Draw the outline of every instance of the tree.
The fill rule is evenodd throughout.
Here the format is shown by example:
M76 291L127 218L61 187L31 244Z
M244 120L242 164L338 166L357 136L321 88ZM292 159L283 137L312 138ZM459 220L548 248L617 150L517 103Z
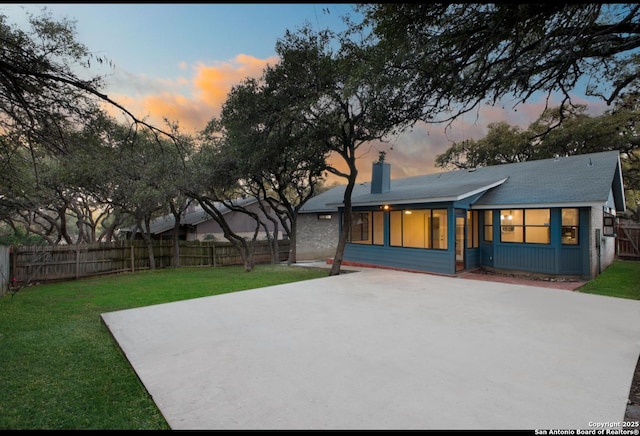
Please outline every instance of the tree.
M75 40L75 22L65 19L54 21L46 10L40 17L28 15L29 31L13 27L8 23L5 15L0 14L0 107L0 129L5 132L24 131L34 142L55 152L64 151L59 140L66 124L82 125L87 114L94 111L98 103L104 103L119 109L134 124L148 129L157 135L167 136L171 135L141 120L101 91L104 84L101 76L82 78L79 72L90 70L91 62L111 65L107 58L92 55L85 46Z
M269 83L260 84L257 80L249 78L231 90L223 107L219 125L228 139L221 143L221 153L234 162L242 182L241 187L249 195L257 198L265 215L269 217L268 208L274 211L283 230L290 238L289 264L296 262L297 211L316 193L315 186L321 179L326 166L326 151L324 143L310 136L304 123L299 120L289 98L271 87ZM268 67L264 75L270 77ZM277 257L277 246L274 251Z
M104 236L98 233L103 221L110 213L108 209L103 209L87 188L104 159L97 159L93 150L94 139L87 129L79 130L64 124L65 131L55 140L60 148L64 148L66 153L54 153L36 142L36 138L32 138L20 131L14 131L0 138L0 160L3 169L0 179L1 192L0 201L1 218L12 226L21 225L28 231L39 235L50 243L78 244L85 242L93 242ZM85 120L85 126L93 125L95 118Z
M85 46L75 40L75 23L68 20L54 21L46 11L41 17L28 16L30 28L25 31L9 24L6 16L0 14L0 127L3 137L0 143L0 166L3 172L0 200L0 212L5 220L22 219L29 230L39 232L52 243L61 240L73 242L66 221L71 213L77 223L77 242L92 240L101 221L96 222L89 211L95 204L93 199L87 196L82 185L74 185L72 181L80 172L71 164L81 162L72 155L80 150L76 140L86 126L95 119L101 104L109 105L120 110L135 128L145 129L157 141L164 139L178 140L174 136L139 119L101 91L103 81L101 76L84 77L91 67L91 63L110 64L108 60L91 54ZM118 220L111 220L110 227L104 229L110 236ZM85 149L85 155L96 154ZM112 213L106 208L103 212L108 215Z
M356 162L362 145L384 141L402 129L408 117L404 111L407 106L396 82L396 76L384 74L383 64L368 61L374 53L370 48L354 42L348 33L340 35L330 31L314 32L308 25L293 33L289 31L276 43L276 50L280 58L278 65L269 71L265 79L274 92L290 100L292 107L291 114L296 114L305 125L310 135L323 143L326 151L340 156L346 166L346 171L334 166L328 166L326 170L347 180L343 201L342 229L330 275L339 275L345 247L350 235L352 211L351 197L358 173Z
M571 104L571 93L586 78L588 95L598 96L610 104L630 90L638 89L640 75L637 50L640 45L640 4L574 3L513 4L509 3L407 4L358 4L365 17L357 28L368 28L384 62L394 73L404 77L401 91L407 95L411 107L421 109L420 120L428 122L450 121L484 103L495 104L508 97L519 103L525 102L537 93L559 93L563 98L561 105Z
M223 135L218 134L223 130L219 125L219 121L213 118L202 133L202 142L190 162L190 180L183 193L196 200L201 206L223 230L223 236L237 248L243 261L245 271L250 272L254 266L253 254L254 250L254 243L260 230L260 220L257 214L237 205L236 200L241 197L240 179L236 162L221 153L219 143L227 140ZM249 215L256 223L252 239L248 240L244 237L234 232L226 220L222 208L226 207L231 210Z
M442 168L453 167L459 169L473 168L485 166L526 161L532 158L534 151L530 133L524 132L518 126L510 126L506 121L488 124L488 132L486 136L479 140L468 139L451 145L443 154L436 156L435 165Z
M636 126L640 117L640 107L636 96L629 94L625 98L617 100L612 109L599 116L589 116L586 112L586 106L579 106L571 109L558 107L548 109L525 130L509 125L505 122L490 124L487 135L479 140L468 140L454 144L446 151L436 157L436 166L443 168L453 168L462 169L516 162L613 150L620 152L626 195L629 199L637 198L640 191L640 139ZM633 217L640 218L640 204L634 201L629 201L628 206Z

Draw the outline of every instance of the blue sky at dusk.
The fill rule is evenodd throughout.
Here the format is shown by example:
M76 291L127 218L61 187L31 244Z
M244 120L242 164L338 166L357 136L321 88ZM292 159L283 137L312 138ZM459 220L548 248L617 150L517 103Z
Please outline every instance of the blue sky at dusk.
M246 77L259 77L265 65L276 63L275 43L288 29L293 31L307 23L317 30L328 28L339 31L346 28L341 17L350 14L355 21L360 21L350 4L232 4L171 3L147 4L0 4L0 14L7 16L10 24L26 25L26 11L39 16L45 6L54 18L66 18L76 22L76 40L84 45L94 54L108 59L114 63L114 69L99 68L91 73L106 75L106 93L133 113L160 125L164 117L178 122L186 133L201 130L212 117L217 116L229 90ZM545 101L534 102L512 111L509 106L482 109L478 117L473 112L446 131L444 126L420 126L392 140L393 150L387 145L374 146L362 150L359 181L368 181L371 164L378 156L378 150L387 150L387 160L391 165L393 178L440 171L433 166L436 155L443 152L455 141L484 137L488 123L502 120L525 128L540 115Z

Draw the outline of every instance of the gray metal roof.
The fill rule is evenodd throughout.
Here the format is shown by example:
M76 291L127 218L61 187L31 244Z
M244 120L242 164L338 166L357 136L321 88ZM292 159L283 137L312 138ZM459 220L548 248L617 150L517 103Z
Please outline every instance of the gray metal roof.
M484 192L472 207L489 208L493 206L516 205L588 204L607 202L612 188L617 210L625 210L621 168L618 151L604 152L483 167L471 170L458 170L391 180L389 193L370 194L370 183L356 185L352 197L352 205L357 206L386 203L391 204L401 204L421 202L454 201ZM300 211L307 212L335 211L342 205L345 186L339 186L310 199Z
M192 208L190 208L182 215L180 222L181 225L196 225L213 219L200 205L196 205ZM151 234L159 234L173 229L176 220L172 214L168 214L154 219L150 221ZM246 198L241 198L233 201L233 205L243 206L247 206L256 202L258 200L253 197L248 197ZM220 202L215 202L214 205L223 215L229 213L230 209L225 206ZM130 232L136 230L136 225L122 229L123 231Z

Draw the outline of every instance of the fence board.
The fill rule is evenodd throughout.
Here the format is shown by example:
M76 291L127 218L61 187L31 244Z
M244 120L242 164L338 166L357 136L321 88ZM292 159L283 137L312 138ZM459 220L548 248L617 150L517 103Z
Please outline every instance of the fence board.
M99 275L132 272L149 269L150 264L146 242L137 241L122 241L71 246L19 246L13 247L12 265L6 268L13 273L6 276L16 278L18 284L52 281L68 280ZM237 249L230 242L196 241L179 241L179 264L185 267L208 266L222 266L242 264L242 259ZM157 269L173 267L174 261L172 241L154 241L153 252ZM254 262L258 264L272 262L271 248L268 241L256 241L254 248ZM279 247L279 261L286 261L288 257L289 240L278 241Z
M616 230L616 253L619 258L626 259L640 260L640 225L636 224L626 223L624 225L620 224Z
M11 281L12 276L11 271L10 261L11 251L10 246L0 245L0 296L1 296L8 292Z

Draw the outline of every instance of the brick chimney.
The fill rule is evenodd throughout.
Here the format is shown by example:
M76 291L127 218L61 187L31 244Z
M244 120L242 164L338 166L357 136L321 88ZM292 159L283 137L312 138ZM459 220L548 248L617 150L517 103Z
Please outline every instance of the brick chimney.
M384 156L381 151L380 161L373 163L372 168L371 193L374 194L385 193L390 191L390 165L384 162Z

